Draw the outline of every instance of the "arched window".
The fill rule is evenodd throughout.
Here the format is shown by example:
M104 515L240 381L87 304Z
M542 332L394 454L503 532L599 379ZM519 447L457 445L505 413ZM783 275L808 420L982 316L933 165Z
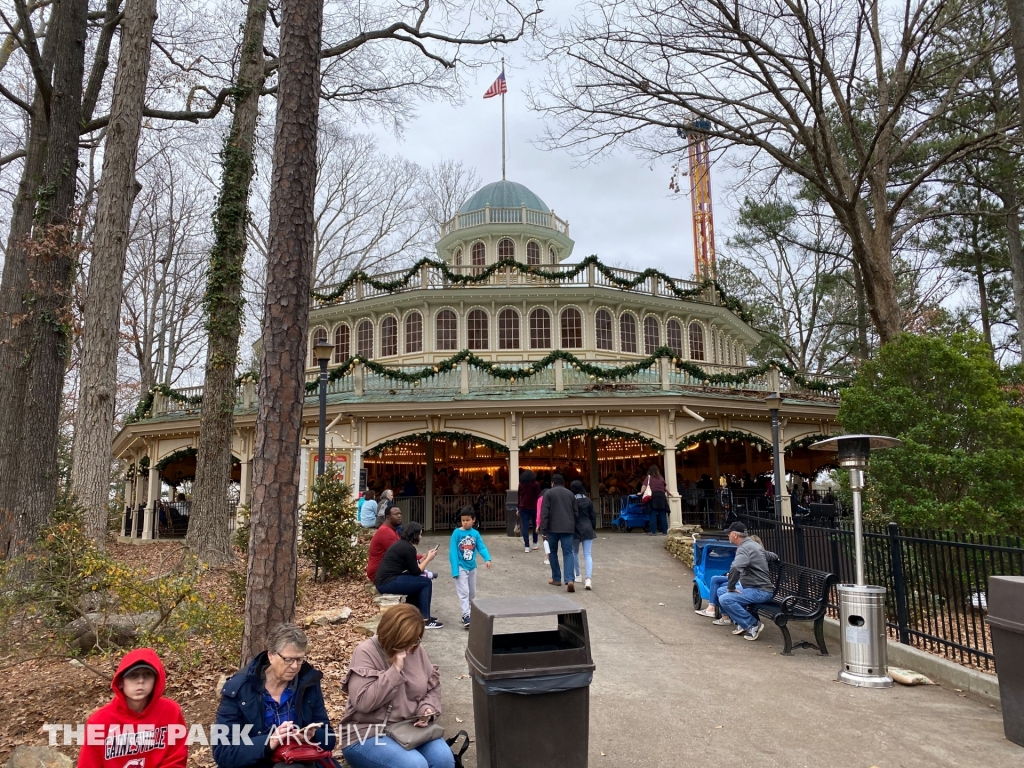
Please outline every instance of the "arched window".
M324 344L328 343L328 332L326 328L318 327L314 332L312 338L312 343L310 349L310 366L314 367L319 365L319 362L316 356L314 348L319 344Z
M620 350L624 353L637 353L638 349L637 338L637 322L634 316L629 313L623 313L620 317L619 323L620 327Z
M690 356L691 360L705 361L704 330L700 323L695 321L690 323L689 328L689 334Z
M551 320L549 312L545 309L541 308L536 308L529 314L530 332L530 345L531 349L547 349L551 347Z
M514 258L515 252L515 246L513 241L507 237L499 241L497 251L499 260L507 258Z
M458 321L455 312L451 310L445 309L437 313L436 320L436 351L450 351L458 349Z
M486 253L484 243L478 242L473 244L471 251L471 263L474 269L472 270L473 274L479 274L486 263Z
M363 320L358 325L356 334L357 338L357 354L362 357L368 359L373 357L374 338L373 323L369 320Z
M350 355L350 329L348 325L344 323L335 328L334 341L334 363L337 364L344 362Z
M499 349L508 350L520 349L520 325L518 313L511 309L506 308L501 311L498 316L498 335Z
M554 248L550 248L549 251L550 264L556 264L557 262L556 253Z
M454 266L458 267L462 266L462 250L463 249L459 248L454 252L453 261Z
M467 317L467 334L468 348L471 350L485 350L489 348L488 317L485 311L480 309L475 309L470 311Z
M527 265L540 265L541 261L541 250L539 245L535 241L530 241L527 246Z
M644 318L644 342L645 354L652 355L661 346L660 341L660 330L657 319L653 315L649 315Z
M409 313L405 319L405 354L423 352L423 322L422 315L418 312L414 311Z
M398 327L396 318L392 316L386 316L381 323L381 357L395 356L398 352Z
M572 308L567 308L561 314L561 348L566 349L579 349L583 347L582 332L582 316L579 310Z
M679 357L683 356L682 341L682 331L680 323L673 319L668 321L666 326L667 344L672 350L675 355Z
M611 313L607 310L603 309L599 309L595 316L595 336L596 348L599 350L613 350L613 321Z

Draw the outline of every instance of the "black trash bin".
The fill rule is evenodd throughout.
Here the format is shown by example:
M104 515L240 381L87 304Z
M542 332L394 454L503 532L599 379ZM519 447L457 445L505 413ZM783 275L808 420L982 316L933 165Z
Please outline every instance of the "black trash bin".
M561 595L477 599L473 602L467 656L472 682L478 768L587 768L589 732L589 688L595 667L592 659L586 609ZM552 629L495 635L495 618L552 617Z
M1005 737L1009 740L1024 747L1024 576L994 576L989 579L987 603L988 616L998 677Z
M516 537L515 526L519 519L518 512L518 490L507 490L505 506L507 533L507 537Z

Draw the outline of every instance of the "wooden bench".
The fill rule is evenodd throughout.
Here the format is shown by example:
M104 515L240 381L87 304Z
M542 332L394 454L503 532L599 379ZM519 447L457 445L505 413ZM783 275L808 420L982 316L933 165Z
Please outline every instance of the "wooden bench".
M817 649L820 655L829 655L825 643L823 631L824 618L828 605L828 597L832 586L838 582L837 575L779 561L769 562L774 589L771 601L748 606L748 611L761 619L770 619L780 628L784 639L783 655L792 655L793 647ZM788 627L790 621L803 621L812 622L817 645L806 641L798 643L794 646Z

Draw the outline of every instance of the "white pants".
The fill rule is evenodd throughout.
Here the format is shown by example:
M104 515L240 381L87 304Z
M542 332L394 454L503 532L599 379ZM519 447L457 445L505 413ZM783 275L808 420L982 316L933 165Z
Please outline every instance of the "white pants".
M456 579L456 592L459 599L463 617L470 615L471 602L474 598L476 593L476 579L477 573L476 569L470 570L465 570L460 567L458 576Z

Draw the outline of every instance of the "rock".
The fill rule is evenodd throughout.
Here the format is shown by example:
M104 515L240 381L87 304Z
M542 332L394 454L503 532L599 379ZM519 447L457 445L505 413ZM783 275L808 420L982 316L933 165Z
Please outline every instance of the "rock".
M376 595L381 594L377 590L374 584L371 582L364 585L363 588L368 594L376 596Z
M375 598L374 597L374 602L378 607L380 612L382 613L405 602L405 597L400 595L386 594L382 594Z
M346 622L352 614L352 609L348 607L344 607L339 609L329 609L316 611L308 615L302 619L301 624L304 628L315 624L323 626L330 625L334 625Z
M40 746L18 746L13 751L7 763L7 768L72 768L73 763L71 759L59 751L56 747Z
M370 619L355 626L356 631L368 637L373 637L376 633L381 616L381 614L378 614Z
M64 630L72 636L71 647L87 652L98 645L113 645L125 647L131 644L141 628L155 623L159 618L159 613L154 611L137 614L108 614L97 612L87 614L65 626Z

